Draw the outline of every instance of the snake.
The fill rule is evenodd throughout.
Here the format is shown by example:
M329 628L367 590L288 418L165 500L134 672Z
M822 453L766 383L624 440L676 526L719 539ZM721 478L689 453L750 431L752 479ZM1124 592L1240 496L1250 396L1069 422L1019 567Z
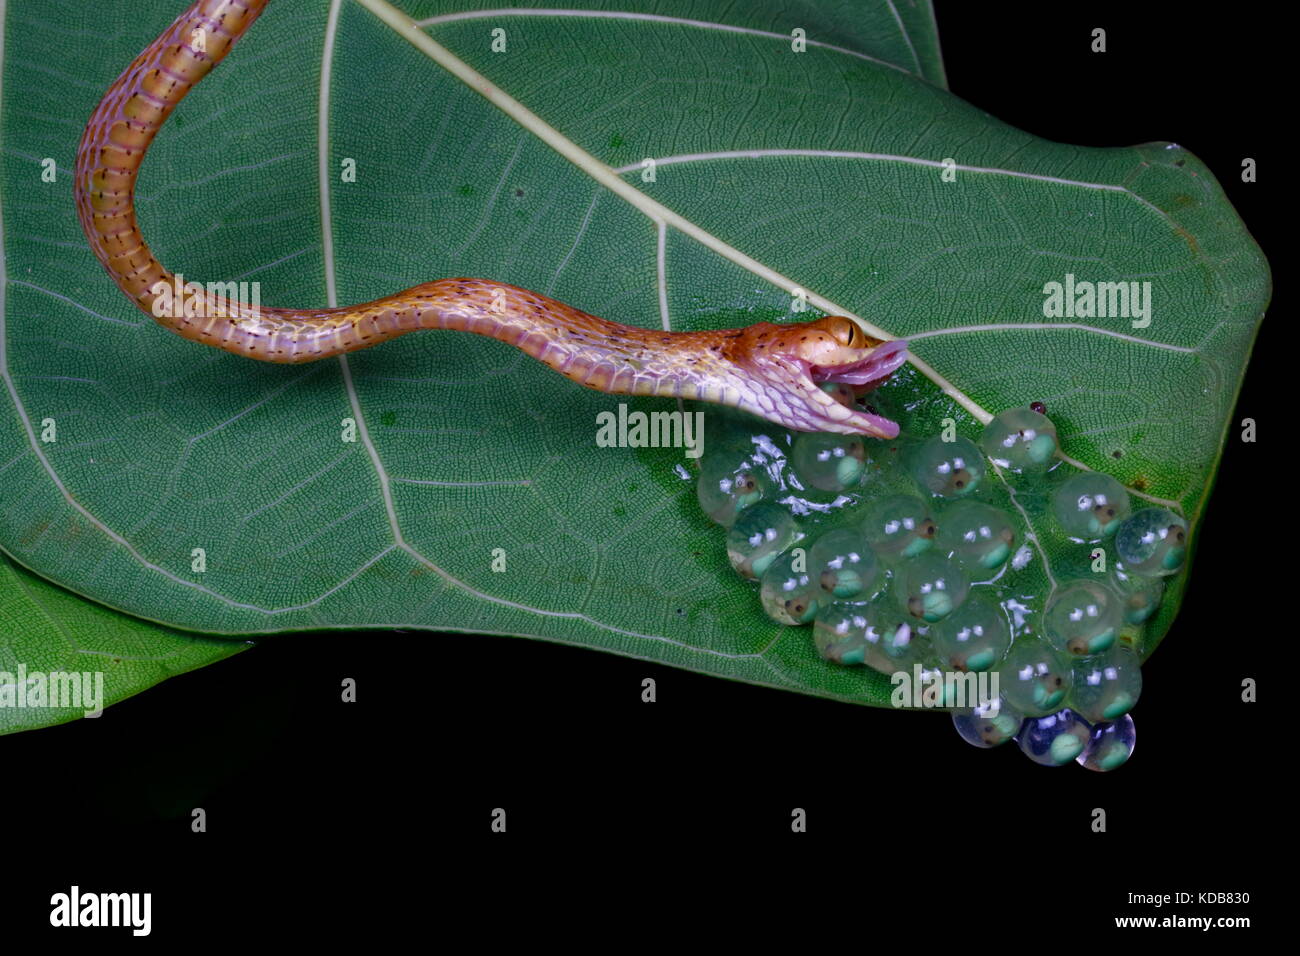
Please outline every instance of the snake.
M482 278L444 278L358 305L315 309L276 308L248 302L224 284L205 285L182 280L161 265L143 238L134 209L136 181L144 156L166 119L190 90L222 61L271 0L196 0L119 74L89 118L76 155L74 194L80 223L94 254L129 300L164 327L192 341L265 362L295 364L342 356L418 330L443 329L484 335L517 348L580 385L608 394L674 397L736 408L791 430L896 438L899 426L860 400L908 360L906 341L872 337L850 317L831 315L804 322L759 322L740 328L683 331L645 328L604 319L528 289Z

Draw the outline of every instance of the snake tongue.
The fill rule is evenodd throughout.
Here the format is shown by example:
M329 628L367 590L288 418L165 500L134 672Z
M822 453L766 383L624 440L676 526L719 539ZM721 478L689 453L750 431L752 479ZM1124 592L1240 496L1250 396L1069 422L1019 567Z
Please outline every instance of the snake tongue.
M865 359L851 366L832 369L818 370L814 374L815 379L821 381L829 381L851 385L860 386L878 382L886 378L907 361L907 343L903 340L892 340L879 346Z

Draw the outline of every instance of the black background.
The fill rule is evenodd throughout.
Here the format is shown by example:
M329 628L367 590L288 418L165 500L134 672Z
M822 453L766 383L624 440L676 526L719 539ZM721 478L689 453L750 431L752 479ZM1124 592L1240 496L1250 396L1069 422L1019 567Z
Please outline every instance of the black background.
M609 909L642 927L699 910L740 925L858 925L866 945L882 933L925 925L1101 932L1119 915L1154 912L1126 904L1128 892L1250 891L1250 907L1219 907L1210 915L1247 914L1263 926L1270 894L1265 861L1290 835L1281 813L1291 755L1275 730L1280 681L1267 679L1292 642L1283 556L1293 541L1283 449L1295 446L1279 393L1286 289L1262 328L1234 421L1253 416L1260 425L1257 445L1231 438L1201 527L1191 589L1171 633L1146 667L1134 760L1114 774L1037 767L1010 746L989 753L961 743L946 716L857 708L599 653L527 640L466 635L328 633L277 637L234 659L169 682L109 710L104 717L0 740L0 827L21 865L5 867L6 933L47 922L50 894L77 882L89 889L153 891L155 939L193 928L231 933L306 906L294 926L339 928L454 918L450 888L413 903L430 886L469 889L503 915L558 890L560 907ZM1291 94L1274 89L1282 28L1261 15L1235 21L1226 7L1207 19L1188 6L940 3L937 15L951 90L1001 119L1048 139L1107 147L1169 139L1189 149L1212 169L1277 270L1284 161L1276 142L1277 109ZM1258 678L1265 703L1241 703L1242 678ZM357 678L360 703L338 703L342 678ZM1108 53L1088 52L1092 27L1108 29ZM490 810L507 809L509 833L489 833ZM1240 182L1241 159L1258 159L1260 183ZM208 833L190 833L190 808L206 808ZM810 832L791 834L790 812L806 807ZM657 680L658 703L640 703L642 678ZM1108 833L1089 831L1092 808L1106 808ZM506 918L479 927L489 937L511 922Z

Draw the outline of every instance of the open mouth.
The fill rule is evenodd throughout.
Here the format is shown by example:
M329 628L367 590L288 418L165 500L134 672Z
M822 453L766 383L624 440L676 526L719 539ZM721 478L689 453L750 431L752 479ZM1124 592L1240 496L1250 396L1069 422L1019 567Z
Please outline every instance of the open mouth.
M907 343L903 340L893 340L876 347L870 355L860 361L838 366L813 366L809 368L809 375L816 384L828 382L853 386L856 394L860 395L886 379L907 361ZM855 431L886 439L893 439L899 434L899 427L896 423L878 414L868 407L866 411L855 410L849 417L856 425Z
M907 343L903 340L891 340L875 348L869 356L855 363L837 366L812 366L809 371L814 383L830 382L861 386L877 383L886 378L907 361Z

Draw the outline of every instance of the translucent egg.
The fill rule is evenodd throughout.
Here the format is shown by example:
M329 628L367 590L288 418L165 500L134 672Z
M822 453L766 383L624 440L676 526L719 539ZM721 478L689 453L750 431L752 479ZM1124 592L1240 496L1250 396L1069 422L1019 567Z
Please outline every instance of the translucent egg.
M1047 766L1062 766L1073 761L1083 753L1091 735L1091 727L1086 721L1069 709L1063 709L1055 713L1026 720L1017 737L1022 751L1034 762Z
M1094 722L1117 720L1135 706L1141 693L1142 681L1140 662L1134 652L1117 645L1103 655L1076 663L1073 678L1073 686L1070 696L1070 706L1087 719Z
M1119 482L1109 475L1098 472L1083 472L1072 477L1059 486L1053 496L1053 511L1058 522L1068 536L1087 541L1101 540L1113 534L1123 520L1129 516L1131 510L1128 492Z
M874 592L879 576L879 562L860 532L845 527L827 532L816 539L809 550L809 570L825 591L838 599L867 598Z
M980 447L987 456L1002 468L1018 472L1044 471L1051 463L1058 447L1056 427L1047 417L1027 407L1017 407L1001 412L986 425L979 440Z
M867 459L865 446L861 437L828 433L800 432L795 438L791 452L791 463L796 474L807 485L827 492L840 492L860 484L865 472Z
M1180 570L1186 558L1187 524L1183 519L1165 508L1153 507L1138 511L1122 522L1116 532L1115 547L1119 558L1130 572L1140 575L1165 576L1173 574Z
M957 672L980 672L990 670L1003 658L1011 643L1011 632L1005 614L1000 605L978 594L972 594L961 606L931 629L930 635L933 646L941 661Z
M943 708L951 710L967 706L967 691L970 690L971 699L980 700L979 691L975 686L968 687L963 676L943 669L932 661L932 649L921 664L920 677L915 686L919 689L922 706ZM932 639L928 639L928 643L933 646ZM914 701L917 690L913 689ZM916 677L915 667L912 677Z
M1027 716L1037 717L1049 714L1061 709L1070 690L1072 675L1068 661L1058 652L1042 641L1024 640L1013 645L999 668L999 690L1009 704Z
M947 443L938 435L927 440L916 452L913 460L912 471L914 478L923 490L933 495L949 498L955 498L965 496L977 488L985 472L983 456L973 443L967 439L959 437Z
M996 747L1014 738L1024 721L1023 715L999 697L997 700L970 708L954 710L952 716L955 729L964 740L974 746L982 748Z
M1103 652L1115 642L1117 631L1121 623L1121 598L1102 580L1079 579L1062 585L1047 604L1044 620L1046 637L1055 648L1075 657L1083 657Z
M1115 565L1109 579L1111 587L1119 593L1122 603L1122 615L1124 622L1130 625L1140 625L1151 617L1159 607L1165 585L1164 579L1155 577L1145 577L1131 574L1121 565Z
M868 645L865 660L868 666L881 673L889 675L899 671L909 672L915 664L920 663L930 652L930 644L926 632L915 623L885 604L878 604L867 607L864 637Z
M961 563L984 570L996 570L1004 564L1014 550L1016 536L1010 516L997 507L974 501L960 501L940 514L940 528L937 540L940 550L951 554Z
M732 566L741 576L751 580L760 578L776 557L798 539L800 534L796 521L784 507L770 503L759 503L741 512L726 538L728 557Z
M1076 760L1081 765L1088 769L1101 772L1113 770L1127 762L1135 747L1135 726L1131 716L1126 715L1113 722L1096 724L1093 728L1088 743L1083 752Z
M737 462L733 456L720 455L704 459L697 485L697 497L703 511L714 521L726 528L733 525L738 512L760 501L771 492L771 482L761 468L754 467L748 462Z
M800 547L777 556L762 575L760 590L760 603L768 616L782 624L793 625L805 624L813 620L820 608L830 602L829 596L806 570L807 556Z
M909 558L917 556L932 547L938 528L930 517L928 506L919 498L911 495L890 495L868 503L861 527L867 542L876 553L884 556Z
M899 570L896 584L898 601L903 609L913 617L931 623L941 620L961 605L969 591L969 579L965 571L955 562L939 554L926 554L906 562Z
M813 626L813 636L816 649L823 659L842 665L864 665L868 646L865 636L867 621L864 608L859 605L834 603L823 607L815 616Z

